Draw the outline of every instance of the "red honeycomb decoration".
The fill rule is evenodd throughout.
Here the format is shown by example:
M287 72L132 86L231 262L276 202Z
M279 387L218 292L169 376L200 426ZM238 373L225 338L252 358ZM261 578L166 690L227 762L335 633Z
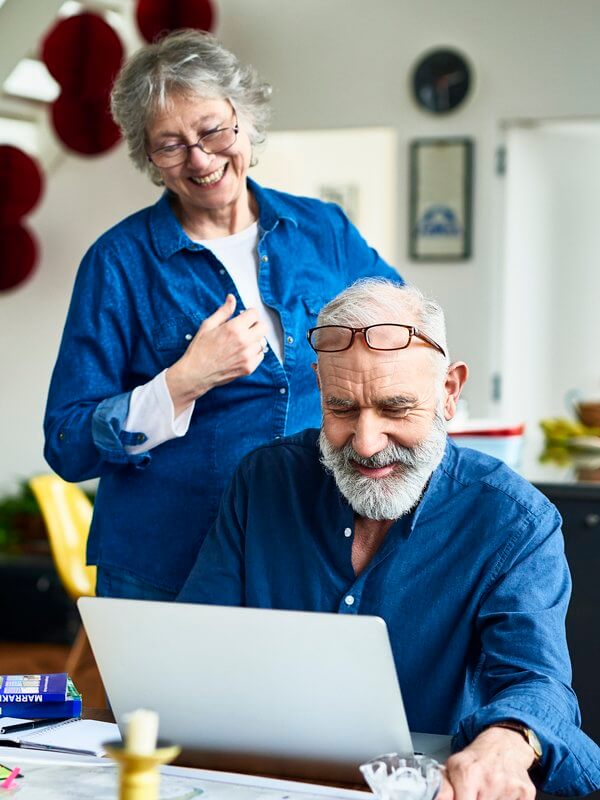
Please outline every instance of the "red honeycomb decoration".
M120 138L120 132L110 116L109 101L111 88L123 60L124 54L122 43L113 28L98 15L90 12L84 12L59 21L48 33L42 42L42 59L52 75L61 86L61 95L51 107L51 118L56 134L71 151L86 155L94 155L110 149Z
M211 0L138 0L136 8L136 20L141 34L147 42L154 42L164 34L177 29L186 28L193 28L205 31L212 31L215 25L216 17L213 5Z
M27 279L35 268L38 250L36 241L32 235L21 223L22 218L32 210L40 199L43 189L43 180L42 175L35 161L17 147L0 144L0 291L12 289Z

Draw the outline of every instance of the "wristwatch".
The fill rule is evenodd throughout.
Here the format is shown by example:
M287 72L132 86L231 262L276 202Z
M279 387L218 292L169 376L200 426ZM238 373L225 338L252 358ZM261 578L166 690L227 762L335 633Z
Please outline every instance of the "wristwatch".
M540 762L542 757L542 747L539 738L533 730L525 725L515 720L501 720L503 721L494 722L492 726L497 727L505 728L519 733L534 751L535 757L531 767L537 766Z

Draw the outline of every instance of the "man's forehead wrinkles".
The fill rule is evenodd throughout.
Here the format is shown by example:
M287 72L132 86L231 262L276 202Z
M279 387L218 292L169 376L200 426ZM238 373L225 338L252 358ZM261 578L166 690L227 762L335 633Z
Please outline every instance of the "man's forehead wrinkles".
M387 366L399 367L408 360L408 356L404 356L404 351L370 351L367 353L369 366L366 368L364 360L360 365L359 369L368 371ZM322 362L335 369L353 369L350 365L352 360L352 355L348 355L349 350L339 354L328 354L326 359L321 355Z
M324 395L354 394L358 392L372 397L393 396L412 392L411 382L403 371L399 374L395 371L383 372L379 369L369 369L365 371L346 368L346 369L331 370L322 375Z
M353 367L349 365L335 365L329 370L325 374L329 373L332 378L343 381L360 382L366 382L381 379L385 379L392 380L400 375L405 374L403 370L399 370L396 364L390 363L389 365L381 364L364 367ZM386 365L389 368L385 369Z

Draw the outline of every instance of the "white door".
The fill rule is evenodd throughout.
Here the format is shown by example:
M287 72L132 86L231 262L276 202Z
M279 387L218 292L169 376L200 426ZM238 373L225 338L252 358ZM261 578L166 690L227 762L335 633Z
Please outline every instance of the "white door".
M600 395L600 120L538 123L534 126L513 126L507 130L504 222L505 228L503 264L501 269L502 311L498 347L502 383L501 412L509 417L524 419L530 431L535 430L543 417L567 415L564 399L569 390L577 388Z

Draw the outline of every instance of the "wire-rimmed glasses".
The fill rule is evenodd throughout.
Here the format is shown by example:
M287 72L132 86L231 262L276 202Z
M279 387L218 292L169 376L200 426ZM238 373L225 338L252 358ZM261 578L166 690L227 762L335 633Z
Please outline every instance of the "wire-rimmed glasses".
M148 160L158 168L167 168L177 166L185 162L193 148L197 147L204 153L210 155L221 153L233 145L236 141L239 130L237 116L234 111L235 125L220 128L210 131L203 135L193 144L177 143L158 148L147 154Z
M350 348L357 333L363 334L365 341L369 348L376 350L387 351L406 349L410 344L413 337L419 338L434 348L446 357L444 349L430 337L414 326L391 323L382 323L361 327L354 327L342 325L324 325L308 329L307 336L310 346L317 352L340 352Z

